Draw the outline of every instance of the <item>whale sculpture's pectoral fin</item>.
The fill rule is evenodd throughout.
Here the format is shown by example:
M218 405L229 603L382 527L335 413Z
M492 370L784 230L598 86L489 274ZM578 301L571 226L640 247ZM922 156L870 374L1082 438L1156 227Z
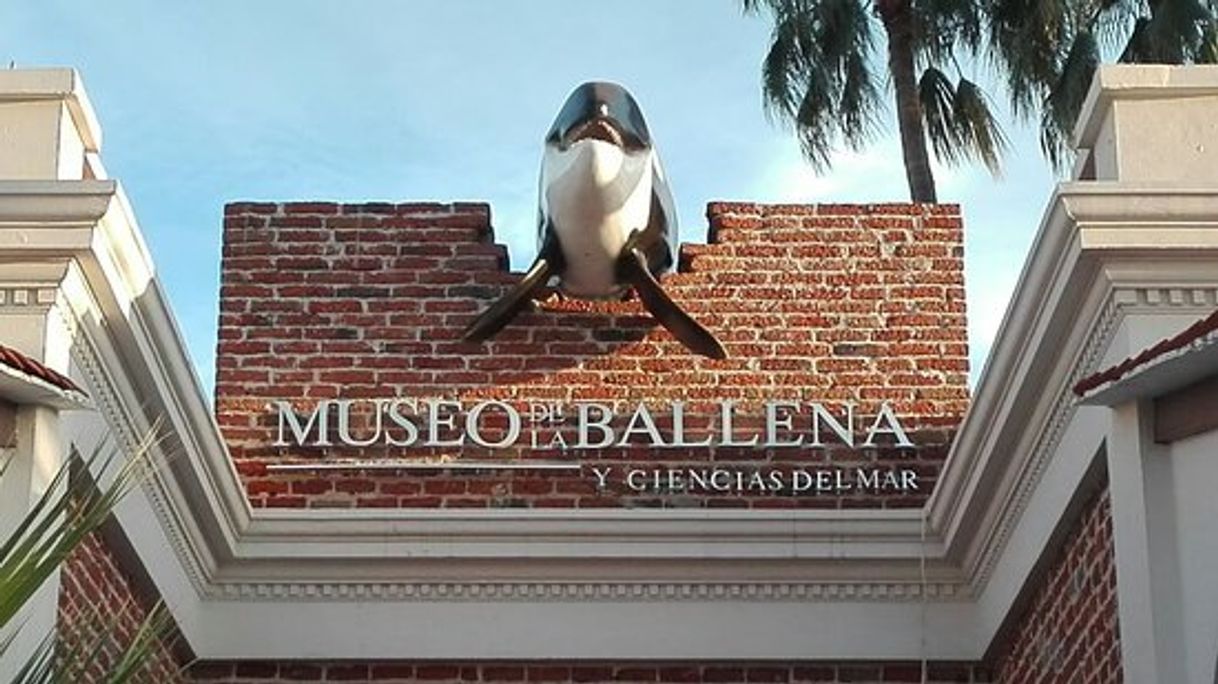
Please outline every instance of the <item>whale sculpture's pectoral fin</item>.
M713 359L723 359L727 357L726 351L712 333L691 317L669 298L648 268L646 256L639 247L629 243L623 252L619 265L621 276L633 285L646 309L685 346L696 353Z
M469 324L462 334L462 340L469 342L480 342L488 339L497 333L519 314L532 298L536 291L546 285L552 275L561 270L561 252L554 242L547 242L530 268L515 286Z

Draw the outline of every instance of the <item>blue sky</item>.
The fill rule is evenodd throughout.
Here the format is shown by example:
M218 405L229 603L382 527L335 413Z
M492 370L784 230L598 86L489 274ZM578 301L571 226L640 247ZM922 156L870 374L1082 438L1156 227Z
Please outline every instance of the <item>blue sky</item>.
M124 183L205 388L213 385L222 205L233 200L471 200L491 202L498 240L508 243L516 270L531 259L540 140L569 89L585 79L612 79L626 84L641 102L673 183L687 242L705 239L704 203L717 199L760 201L901 201L908 198L895 133L861 153L840 153L831 172L818 176L802 161L794 137L767 121L763 113L758 72L770 32L765 18L741 16L738 0L617 0L610 3L563 0L217 1L210 2L21 0L0 5L0 59L22 66L72 66L81 71L105 132L103 159L110 174ZM962 203L966 219L966 269L973 376L980 371L1055 179L1039 152L1034 130L1005 118L1011 147L999 182L977 166L938 170L940 200Z

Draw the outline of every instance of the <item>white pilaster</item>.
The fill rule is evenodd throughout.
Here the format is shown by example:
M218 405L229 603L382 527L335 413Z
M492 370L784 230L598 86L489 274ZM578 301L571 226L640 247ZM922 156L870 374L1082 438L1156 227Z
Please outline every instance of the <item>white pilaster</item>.
M11 451L4 477L0 481L0 539L7 539L32 506L46 493L56 473L67 459L60 438L58 409L27 405L17 408L15 446ZM0 657L0 681L6 681L14 676L28 656L55 627L59 592L59 571L56 570L25 605L13 622L0 632L0 640L18 629L17 636L7 653Z
M1150 405L1130 402L1112 409L1112 425L1108 442L1108 456L1122 656L1126 681L1150 684L1173 684L1193 681L1187 677L1175 511L1173 502L1172 463L1164 449L1153 442Z
M99 178L100 165L95 162L101 140L101 131L77 73L70 69L0 70L0 209L17 217L5 223L4 237L0 237L0 251L8 251L0 269L0 342L66 375L70 372L69 350L73 339L56 308L57 293L68 267L68 258L21 253L35 235L31 232L42 208L22 203L20 190L41 190L45 196L62 186L76 186L84 179ZM7 468L0 482L0 541L7 539L46 490L67 459L67 446L61 438L59 409L18 398L1 396L13 425L12 440L0 434L0 457L7 458ZM0 633L0 639L18 629L18 636L4 658L0 658L0 681L7 681L46 636L55 629L59 592L59 574L56 570L25 605L17 618ZM71 225L57 225L65 233Z

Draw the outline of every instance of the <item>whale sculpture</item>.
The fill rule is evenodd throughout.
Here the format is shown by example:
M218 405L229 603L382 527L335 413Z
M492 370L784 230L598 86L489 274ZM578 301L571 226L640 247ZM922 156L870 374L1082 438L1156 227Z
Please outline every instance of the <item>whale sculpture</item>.
M721 359L727 354L713 334L687 314L664 291L657 278L673 266L677 249L677 219L672 195L659 157L638 104L626 89L615 83L591 82L578 86L567 99L546 136L539 191L538 256L519 282L467 327L462 337L468 341L485 341L503 328L526 306L536 292L556 277L559 290L567 296L583 299L620 299L632 288L651 315L689 349L704 356Z

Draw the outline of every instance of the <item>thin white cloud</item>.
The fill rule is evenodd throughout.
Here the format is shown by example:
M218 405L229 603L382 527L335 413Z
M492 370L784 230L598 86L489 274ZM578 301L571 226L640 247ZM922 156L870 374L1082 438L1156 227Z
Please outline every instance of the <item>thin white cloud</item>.
M762 201L789 202L879 202L902 201L908 198L908 189L899 141L894 137L888 136L859 151L845 150L834 153L830 170L819 172L801 156L796 144L788 139L775 146L763 171L752 184L750 195ZM931 162L939 194L946 196L956 195L967 187L971 170L945 166Z

